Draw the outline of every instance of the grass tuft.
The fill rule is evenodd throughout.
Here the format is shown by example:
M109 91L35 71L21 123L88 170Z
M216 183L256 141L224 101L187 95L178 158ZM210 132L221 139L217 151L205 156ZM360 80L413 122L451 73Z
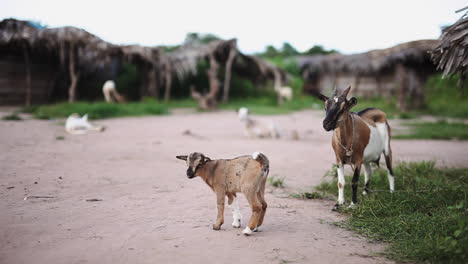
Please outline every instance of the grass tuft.
M14 113L12 113L8 115L2 117L2 120L7 121L19 121L23 120L16 112Z
M300 199L320 199L324 198L323 194L315 191L311 192L310 192L292 193L290 195L290 197Z
M395 169L395 190L393 194L388 191L387 172L383 169L376 169L372 178L371 189L375 191L366 197L360 197L360 202L358 207L354 209L345 209L341 211L351 216L341 224L348 228L373 239L390 243L384 254L393 259L400 261L413 261L437 263L463 263L468 257L468 169L437 169L434 162L419 162L417 163L401 163ZM322 183L317 187L318 191L336 195L337 191L336 179ZM350 202L351 190L349 183L345 189L345 198ZM347 176L347 183L351 182L351 177ZM359 186L363 186L362 180Z
M168 114L169 113L167 105L153 101L144 101L144 102L120 104L112 104L103 102L91 103L87 102L67 103L61 103L50 105L46 105L30 108L23 109L23 111L30 112L37 118L41 119L64 118L74 113L82 115L87 113L90 119L100 119L117 117L128 116L160 115Z
M272 176L268 177L268 183L272 186L278 188L283 188L284 186L284 178L274 177L276 176Z
M406 134L402 134L393 136L393 138L402 139L451 139L468 140L468 124L460 123L449 123L445 121L440 121L438 122L434 122L414 123L406 124L411 128L410 133Z

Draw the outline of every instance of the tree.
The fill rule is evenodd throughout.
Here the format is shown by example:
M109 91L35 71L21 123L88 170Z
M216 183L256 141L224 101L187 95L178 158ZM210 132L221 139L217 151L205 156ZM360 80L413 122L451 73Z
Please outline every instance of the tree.
M321 45L314 45L314 46L305 52L304 51L304 55L314 55L327 54L338 53L338 51L333 49L331 50L327 50Z
M299 54L299 53L290 43L286 42L284 42L281 51L281 55L284 56L294 56Z

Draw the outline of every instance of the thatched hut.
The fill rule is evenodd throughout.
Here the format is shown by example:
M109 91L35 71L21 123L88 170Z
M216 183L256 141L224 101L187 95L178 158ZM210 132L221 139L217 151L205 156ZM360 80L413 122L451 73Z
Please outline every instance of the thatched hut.
M222 101L225 102L229 99L229 95L231 76L232 72L236 72L239 76L250 79L256 83L268 80L276 80L276 82L286 82L286 73L277 67L257 57L242 54L238 49L236 38L229 40L215 40L205 44L193 43L179 47L179 48L167 54L168 74L166 84L169 85L166 89L166 96L169 96L169 92L170 81L174 75L179 79L183 79L189 76L198 74L197 70L197 66L201 61L205 61L209 63L209 69L207 69L209 92L204 95L192 88L192 96L199 101L201 107L207 109L212 109L216 107L217 99L221 86L222 88ZM218 72L220 68L224 69L224 79L221 85L218 79Z
M428 76L435 72L435 67L432 63L428 51L432 50L437 40L420 40L401 44L390 48L370 51L364 53L348 55L336 54L298 57L298 62L301 68L301 72L306 83L305 90L311 93L324 92L331 92L334 86L343 87L347 85L352 85L354 94L365 97L384 96L398 96L400 109L404 110L409 107L408 103L411 102L413 107L417 108L423 105L424 99L423 86Z
M47 103L52 95L59 92L53 90L62 89L62 87L57 87L57 80L64 77L63 75L69 75L69 78L65 78L68 84L67 95L69 102L76 101L76 89L80 76L93 71L111 62L111 58L119 52L118 47L104 41L85 30L73 27L47 28L37 26L29 22L12 19L7 19L0 22L0 66L5 68L0 75L0 93L6 96L0 102L2 104L17 104L21 102L23 97L26 105L33 103Z
M468 76L468 13L465 13L465 15L452 25L444 29L439 39L439 42L435 48L431 51L432 58L438 69L443 70L443 76L458 74L459 76L458 86L460 90L463 86L464 82ZM460 11L466 10L468 7L461 10Z
M30 22L10 19L0 22L0 71L0 94L5 95L0 100L0 104L39 103L48 103L51 99L60 100L67 98L71 102L75 101L79 93L80 98L92 99L100 96L100 87L95 83L89 86L90 77L99 73L101 86L106 79L115 79L124 62L136 66L140 87L130 87L134 99L150 96L158 99L163 97L162 89L164 88L164 99L169 100L174 77L179 80L188 80L195 75L204 74L196 72L200 63L205 62L209 64L207 72L209 92L205 95L193 90L192 95L201 101L209 102L211 109L218 100L218 93L222 87L222 101L228 101L232 72L236 72L239 76L250 79L257 83L272 80L279 84L287 81L285 72L259 58L242 54L238 49L236 40L215 40L205 44L197 43L186 44L170 52L164 52L160 47L147 47L136 45L120 46L109 43L82 29L71 27L49 28L37 26ZM220 69L223 69L223 84L218 81Z

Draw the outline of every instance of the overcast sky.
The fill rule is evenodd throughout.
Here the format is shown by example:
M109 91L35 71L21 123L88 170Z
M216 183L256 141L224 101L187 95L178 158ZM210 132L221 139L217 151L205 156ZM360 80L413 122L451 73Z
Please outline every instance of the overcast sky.
M454 23L463 13L454 13L468 4L467 0L389 0L385 1L369 0L342 1L330 0L317 1L307 0L268 1L258 0L187 0L148 1L138 0L124 1L112 0L0 0L0 19L12 17L19 19L35 20L52 27L71 25L82 28L114 44L169 45L181 44L187 32L213 33L223 38L237 38L240 49L247 53L263 51L266 45L281 46L283 42L289 42L301 52L317 44L346 53L362 52L372 49L389 47L396 44L417 39L438 38L440 34L440 27Z

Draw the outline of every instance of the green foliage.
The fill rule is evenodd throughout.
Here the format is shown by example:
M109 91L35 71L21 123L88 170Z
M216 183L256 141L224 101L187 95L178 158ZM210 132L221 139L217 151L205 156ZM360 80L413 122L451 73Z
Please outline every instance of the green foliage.
M219 40L221 39L217 36L213 34L209 33L204 34L202 33L198 33L190 32L192 33L187 33L184 42L184 44L205 44L211 42L215 40Z
M284 176L283 178L279 178L274 176L270 176L269 178L268 176L268 180L267 178L269 184L274 187L279 188L283 188L284 186Z
M401 163L395 169L395 192L391 194L388 190L387 174L384 169L377 169L372 178L371 189L375 191L366 197L362 197L358 207L354 209L345 209L341 211L351 216L341 224L350 229L356 231L373 239L390 243L384 254L391 258L401 261L413 261L437 263L461 263L468 258L468 169L437 169L434 162L419 162L417 163ZM323 183L317 187L318 191L336 195L337 191L337 179ZM346 184L345 197L349 201L351 197L351 186ZM347 183L351 182L351 176L346 176ZM363 187L363 177L361 177L360 187Z
M128 63L124 63L120 72L116 79L116 89L130 100L138 100L140 97L139 89L140 85L140 78L138 74L136 66L132 64Z
M19 114L15 112L13 113L12 113L8 115L2 117L2 120L7 121L19 121L24 120L18 115Z
M63 140L66 138L63 136L58 136L57 135L56 140Z
M433 115L468 118L468 92L468 82L465 83L463 91L465 91L464 94L459 91L456 86L459 77L447 77L443 79L440 74L430 77L425 86L427 108L425 112Z
M394 138L403 139L455 139L468 140L468 125L463 123L450 123L446 121L440 121L438 122L433 122L415 123L405 124L410 126L411 130L408 134L395 135Z
M290 43L286 42L284 42L282 47L281 52L283 56L295 56L300 54Z
M323 46L319 45L315 45L302 54L307 55L318 55L327 54L338 53L338 51L333 49L329 50L326 50Z
M159 115L168 114L168 109L167 105L153 101L147 101L122 104L112 104L103 102L93 103L86 102L68 103L61 103L50 105L45 105L35 108L32 113L35 117L40 119L63 118L67 117L73 113L77 113L81 115L88 114L90 119L99 119L116 117L127 116Z
M256 114L268 115L281 114L285 114L305 109L309 109L315 104L316 106L319 102L319 100L311 96L302 96L294 98L292 101L288 101L278 107L277 103L277 99L275 95L268 97L247 98L230 100L228 103L220 105L220 109L228 109L237 110L242 107L247 107L251 113Z

